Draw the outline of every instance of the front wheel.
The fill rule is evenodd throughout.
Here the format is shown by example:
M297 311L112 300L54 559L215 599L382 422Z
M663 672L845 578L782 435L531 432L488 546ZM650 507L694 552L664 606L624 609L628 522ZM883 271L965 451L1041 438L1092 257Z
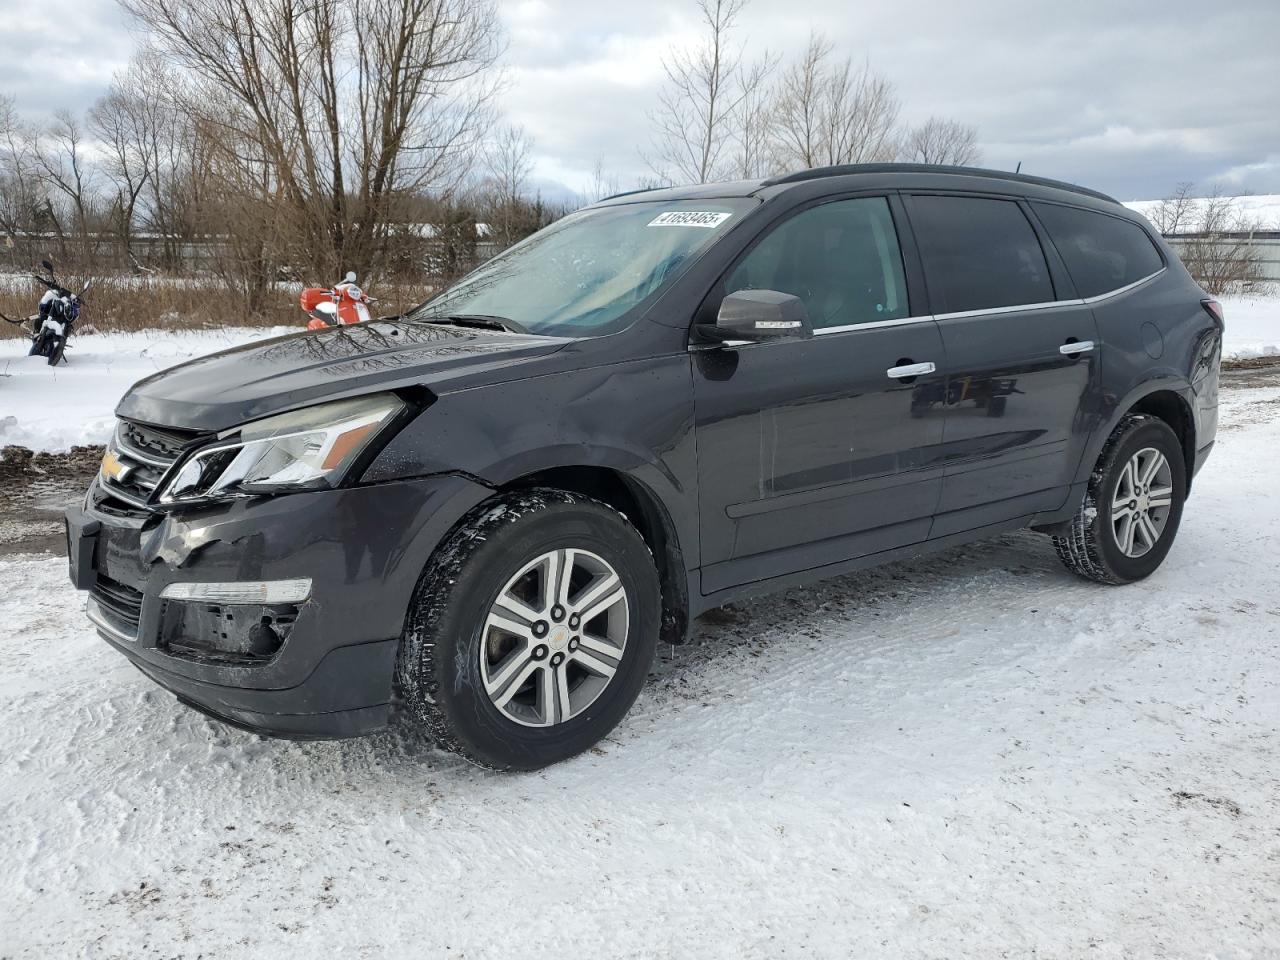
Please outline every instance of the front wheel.
M63 359L66 342L65 337L56 337L51 343L48 353L48 365L56 366Z
M422 575L409 611L396 669L407 709L445 747L480 764L499 769L535 770L579 753L605 737L630 709L647 675L660 623L660 590L652 556L642 538L623 516L604 504L578 494L542 488L504 493L484 503L443 543Z
M1146 578L1158 568L1170 549L1178 529L1186 492L1186 468L1179 438L1165 422L1152 416L1138 415L1127 417L1111 435L1092 474L1083 503L1063 534L1053 537L1057 553L1067 568L1088 579L1109 584L1123 584Z

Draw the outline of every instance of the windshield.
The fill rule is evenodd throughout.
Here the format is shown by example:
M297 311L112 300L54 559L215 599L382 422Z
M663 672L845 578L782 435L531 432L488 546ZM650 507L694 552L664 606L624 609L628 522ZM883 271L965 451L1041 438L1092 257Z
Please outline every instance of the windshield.
M494 258L407 315L413 320L454 317L493 317L509 321L533 334L576 337L604 335L622 328L627 312L656 292L757 203L749 198L702 200L653 201L584 210L565 217Z

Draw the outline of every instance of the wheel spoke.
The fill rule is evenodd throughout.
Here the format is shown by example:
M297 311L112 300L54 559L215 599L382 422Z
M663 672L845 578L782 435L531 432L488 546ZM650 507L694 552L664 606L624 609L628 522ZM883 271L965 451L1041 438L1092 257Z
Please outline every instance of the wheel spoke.
M579 610L582 625L584 626L620 601L625 599L625 590L615 576L613 587L606 593L594 600L590 605L584 606Z
M586 651L581 645L574 653L570 654L573 660L586 669L595 674L606 679L612 678L616 670L616 666Z
M1134 537L1136 528L1136 521L1134 515L1130 514L1125 517L1122 524L1122 529L1118 536L1119 544L1122 550L1126 555L1130 555L1133 550Z
M567 606L567 597L576 551L569 549L552 551L547 556L544 568L543 599L543 610L547 611L557 604L563 606Z
M1148 498L1149 508L1167 507L1172 505L1172 501L1173 487L1165 487L1163 488L1154 488L1148 492Z
M622 651L604 639L583 633L580 637L580 648L586 650L591 654L616 662L622 655Z
M594 603L603 596L614 591L620 584L618 576L611 572L609 574L599 577L586 588L579 596L574 599L574 608L579 611L584 611L591 608Z
M486 690L496 706L503 709L528 678L538 667L537 662L533 660L529 650L522 650L510 655L498 673L488 678L485 683Z
M1129 500L1124 500L1113 504L1112 515L1113 521L1118 521L1130 515L1132 511Z
M528 625L539 619L541 614L514 595L509 590L500 595L494 606L495 614L517 622L522 622Z
M486 621L486 635L489 628L495 627L522 639L527 641L532 640L532 634L529 623L525 623L506 615L496 604Z
M539 679L539 713L544 724L549 725L563 722L569 718L572 712L569 695L569 686L565 663L557 667L546 665L542 670Z
M1134 482L1134 466L1131 459L1122 470L1117 483L1115 501L1127 501L1133 498Z
M1159 532L1148 514L1144 513L1139 516L1138 521L1148 550L1154 546L1159 537Z
M1143 470L1141 474L1140 481L1143 487L1148 487L1154 480L1159 470L1163 467L1166 462L1164 455L1158 451L1153 451L1153 454Z

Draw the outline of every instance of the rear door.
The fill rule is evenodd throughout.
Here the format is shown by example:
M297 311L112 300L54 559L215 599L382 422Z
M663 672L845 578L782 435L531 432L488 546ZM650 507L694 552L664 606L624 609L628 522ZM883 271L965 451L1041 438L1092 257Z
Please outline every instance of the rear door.
M693 363L704 594L925 540L941 488L942 410L931 410L921 396L941 396L945 387L941 337L931 317L912 314L907 275L919 279L918 262L902 256L894 214L903 215L896 197L866 196L825 201L794 213L770 229L731 268L703 307L711 320L725 294L747 288L779 290L803 298L816 331L812 339L694 348ZM896 369L911 364L930 364L933 369L911 376Z
M1089 409L1097 405L1099 340L1091 310L1077 298L1060 260L1018 199L946 194L915 194L906 199L920 251L932 306L943 341L949 370L945 396L944 458L945 474L932 536L938 537L1062 506L1089 434Z

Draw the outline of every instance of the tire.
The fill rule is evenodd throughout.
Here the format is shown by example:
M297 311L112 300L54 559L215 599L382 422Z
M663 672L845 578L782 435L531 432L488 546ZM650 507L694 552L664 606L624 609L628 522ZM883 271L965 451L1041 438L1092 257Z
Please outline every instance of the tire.
M535 770L578 754L604 738L631 708L648 674L660 625L660 588L653 557L635 528L618 511L585 496L553 489L537 488L498 495L477 507L438 548L419 581L407 617L397 661L397 678L407 713L445 748L483 766L504 770ZM568 568L573 580L563 591L569 603L562 610L547 597L548 571ZM606 611L576 624L576 609L591 615L593 606ZM583 665L616 667L607 678ZM609 574L615 575L624 597L617 601ZM521 632L507 632L500 624L520 626ZM510 615L515 608L538 617ZM501 680L508 675L518 682L503 686ZM549 682L557 694L544 698Z
M1005 415L1008 399L1004 396L991 398L986 405L986 413L988 417L1001 417Z
M66 343L65 338L58 338L53 341L48 358L48 365L56 366L63 358Z
M1181 444L1172 429L1161 419L1145 415L1126 416L1108 439L1090 479L1084 500L1064 532L1053 537L1056 550L1065 567L1081 576L1100 583L1118 585L1141 580L1155 571L1166 557L1177 534L1186 494L1186 470ZM1129 470L1145 471L1154 469L1153 479L1144 487L1152 493L1137 495ZM1154 543L1139 517L1145 515L1155 536ZM1164 458L1167 474L1160 465L1152 450ZM1132 546L1126 550L1125 537L1132 536Z

